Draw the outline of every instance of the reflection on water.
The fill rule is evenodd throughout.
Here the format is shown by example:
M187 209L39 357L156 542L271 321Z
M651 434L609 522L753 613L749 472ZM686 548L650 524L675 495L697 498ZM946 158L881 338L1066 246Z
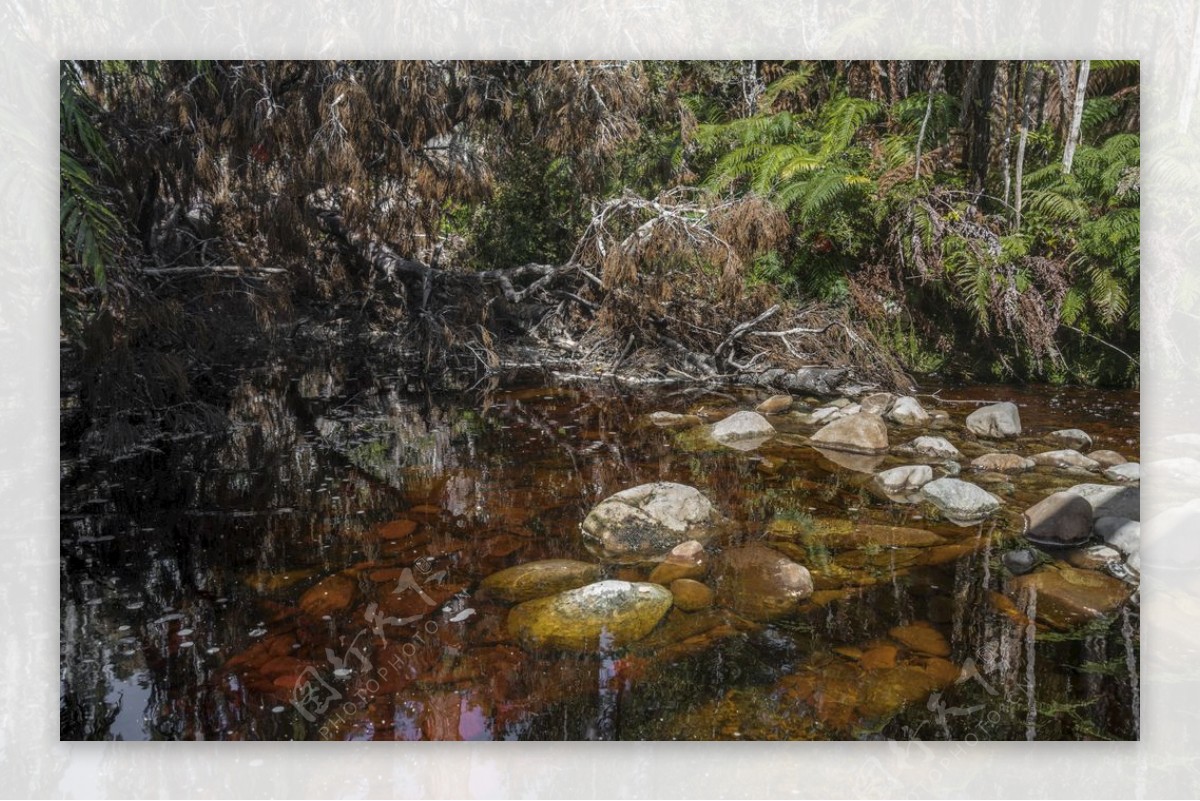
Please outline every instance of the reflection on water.
M776 417L780 435L749 452L720 447L698 431L661 429L647 423L646 413L661 409L712 418L757 402L749 395L684 392L639 395L542 387L480 391L449 398L410 399L384 381L357 387L335 369L294 376L278 371L246 375L229 412L236 426L221 442L185 441L168 450L99 466L63 455L61 732L64 738L177 739L335 739L1122 738L1137 737L1137 607L1067 629L1043 625L1027 596L1011 592L999 557L1018 539L1020 511L1055 489L1090 480L1042 469L988 486L1006 500L1003 514L983 524L965 528L922 517L922 508L878 496L859 465L834 462L803 443L812 426ZM505 605L474 592L481 579L506 567L548 557L595 561L580 539L579 524L592 505L618 490L661 479L700 488L737 526L720 545L764 541L810 568L817 590L797 615L764 625L718 607L669 614L651 635L627 649L585 654L528 651L508 638ZM1137 455L1136 394L972 386L939 397L1016 400L1030 436L1067 426L1087 429L1100 447ZM645 581L652 566L612 566L608 577ZM957 424L942 433L972 455L955 436L970 405L946 404ZM900 526L885 537L861 537L865 524ZM890 455L875 470L905 463Z

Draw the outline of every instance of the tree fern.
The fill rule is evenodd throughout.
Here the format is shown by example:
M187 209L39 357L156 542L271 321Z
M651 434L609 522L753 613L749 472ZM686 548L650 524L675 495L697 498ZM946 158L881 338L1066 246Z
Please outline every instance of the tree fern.
M116 217L107 205L95 175L111 171L112 157L97 125L100 109L84 91L79 66L75 62L63 61L60 65L60 246L63 270L70 270L75 263L81 265L91 277L97 287L104 288L115 249L114 241L120 226Z
M882 103L862 98L845 96L831 101L827 106L820 126L822 131L820 152L827 158L833 157L849 147L853 138L861 127L874 117L880 114L883 108Z
M1121 283L1111 271L1093 262L1086 267L1089 299L1105 326L1110 325L1122 317L1128 309L1128 297Z
M764 91L761 98L761 102L764 108L770 108L781 96L802 90L806 87L814 72L816 65L812 62L803 62L786 75L770 84Z

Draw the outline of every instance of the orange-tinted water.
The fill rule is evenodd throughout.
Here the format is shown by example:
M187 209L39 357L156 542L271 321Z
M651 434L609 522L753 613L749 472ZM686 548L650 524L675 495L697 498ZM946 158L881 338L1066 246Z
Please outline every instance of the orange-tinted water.
M1041 469L992 488L1006 500L1000 516L970 528L928 519L917 506L894 503L866 490L867 474L832 463L803 442L811 427L776 417L780 435L753 452L722 449L699 435L655 428L644 416L657 409L711 415L752 407L760 397L744 393L639 392L527 387L413 401L377 385L324 397L281 374L250 376L232 411L240 426L224 441L182 443L174 450L101 467L64 459L62 538L62 737L69 739L562 739L1128 738L1136 736L1137 609L1068 632L1031 624L1008 593L999 554L1018 544L1021 510L1057 488L1092 480ZM737 525L720 546L766 540L812 570L818 590L797 615L769 623L748 621L725 609L671 613L650 636L627 650L604 654L530 651L509 638L505 606L475 594L480 579L507 566L554 556L591 560L578 526L593 504L618 490L660 479L697 486ZM1096 444L1137 458L1137 393L1038 387L977 386L937 392L941 399L1005 399L1019 403L1028 439L1064 426L1086 429ZM869 523L916 527L934 532L943 541L927 547L825 547L813 533ZM965 447L961 422L973 405L946 403L955 425L938 433ZM609 566L607 576L645 580L650 567ZM923 432L894 430L894 443ZM890 455L876 469L905 463Z

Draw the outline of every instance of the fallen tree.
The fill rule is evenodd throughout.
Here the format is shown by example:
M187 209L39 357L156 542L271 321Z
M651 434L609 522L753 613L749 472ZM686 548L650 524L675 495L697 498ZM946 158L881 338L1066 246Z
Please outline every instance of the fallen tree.
M708 202L695 190L675 189L651 200L628 193L598 206L572 257L562 264L524 264L478 271L434 266L406 256L371 232L352 228L338 211L337 197L321 193L310 198L310 219L358 269L369 274L377 297L405 309L404 336L411 344L422 379L429 385L445 384L450 372L466 370L489 376L534 369L566 381L611 380L635 385L688 382L731 383L810 394L856 393L872 387L903 388L913 383L890 353L837 308L779 300L769 289L747 289L744 272L752 259L789 233L775 208L755 197Z

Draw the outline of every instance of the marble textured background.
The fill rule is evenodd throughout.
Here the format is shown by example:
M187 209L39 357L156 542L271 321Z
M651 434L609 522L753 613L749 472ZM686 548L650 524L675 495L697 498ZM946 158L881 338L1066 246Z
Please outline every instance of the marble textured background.
M290 2L0 0L0 251L0 567L0 794L21 797L193 796L214 797L596 796L709 797L719 796L1196 797L1200 790L1200 453L1200 278L1196 262L1200 173L1200 0L977 0L967 3L866 0L531 0L418 0L397 4L294 0ZM1143 67L1143 432L1142 743L787 743L361 744L59 744L57 723L58 613L57 401L57 59L73 57L309 57L1068 58L1142 58Z

